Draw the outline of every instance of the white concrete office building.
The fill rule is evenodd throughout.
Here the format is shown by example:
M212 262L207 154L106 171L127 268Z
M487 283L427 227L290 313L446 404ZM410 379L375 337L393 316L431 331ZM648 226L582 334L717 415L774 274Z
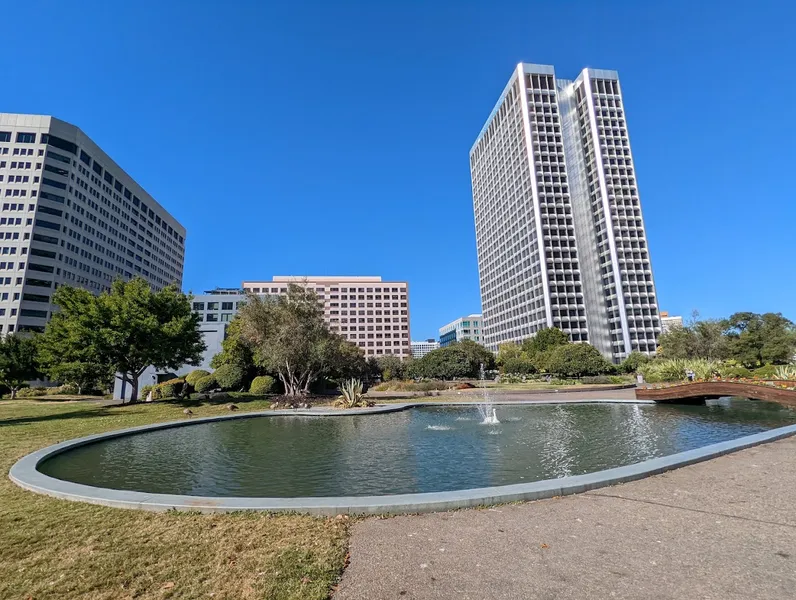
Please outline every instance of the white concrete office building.
M661 327L618 74L614 71L584 69L575 81L557 80L553 66L520 63L517 67L470 151L470 157L482 303L485 323L485 345L494 351L503 342L519 342L546 327L560 327L574 342L590 342L616 363L635 350L653 354Z
M54 308L50 301L53 292L59 285L66 284L85 288L95 293L107 290L116 278L128 279L140 275L157 290L171 283L182 284L186 229L148 194L120 167L77 127L50 116L0 113L0 253L0 334L21 331L42 331Z
M413 358L417 359L421 358L433 350L440 348L440 343L432 338L424 341L411 341L411 353Z
M455 342L466 340L471 340L483 345L483 316L480 314L471 314L459 318L439 328L440 346L445 347Z

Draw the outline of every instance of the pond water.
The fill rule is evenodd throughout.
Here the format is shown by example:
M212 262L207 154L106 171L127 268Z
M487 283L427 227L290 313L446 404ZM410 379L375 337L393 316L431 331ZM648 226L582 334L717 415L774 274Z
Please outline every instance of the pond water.
M234 419L143 433L95 443L59 454L41 464L38 470L53 477L93 486L147 492L201 496L244 497L306 497L377 495L445 491L512 484L582 474L630 464L736 438L796 422L796 411L775 404L739 399L724 399L701 406L622 404L495 405L498 424L483 424L475 406L423 407L387 414L317 418L297 416Z

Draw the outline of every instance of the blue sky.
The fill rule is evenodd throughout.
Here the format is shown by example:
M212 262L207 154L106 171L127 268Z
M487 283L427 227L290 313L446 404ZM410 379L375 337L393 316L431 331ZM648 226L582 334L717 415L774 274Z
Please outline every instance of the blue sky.
M559 77L572 78L585 66L619 70L661 308L676 314L726 315L737 310L780 311L795 320L796 197L792 175L796 162L793 60L796 56L795 9L784 2L498 2L163 2L46 2L31 0L3 6L0 111L51 114L78 125L188 228L184 289L197 291L280 274L374 274L410 282L412 339L436 336L438 326L480 308L468 159L468 150L518 61L554 64Z

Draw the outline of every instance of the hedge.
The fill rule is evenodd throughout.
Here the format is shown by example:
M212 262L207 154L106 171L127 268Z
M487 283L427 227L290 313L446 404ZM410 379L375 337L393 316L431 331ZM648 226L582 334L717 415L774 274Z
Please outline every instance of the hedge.
M204 393L216 388L218 384L214 375L208 375L197 380L194 387L196 391L200 393Z
M214 371L213 375L219 387L225 390L237 390L241 388L245 374L242 368L233 364L224 364Z
M250 388L250 392L258 395L267 394L271 392L274 386L274 378L270 376L257 376L252 382Z

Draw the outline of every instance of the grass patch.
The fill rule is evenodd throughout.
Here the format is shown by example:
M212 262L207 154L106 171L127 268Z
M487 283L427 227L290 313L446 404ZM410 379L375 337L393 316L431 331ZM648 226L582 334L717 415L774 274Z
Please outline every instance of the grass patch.
M27 453L56 442L100 432L163 421L182 419L185 405L175 401L125 406L103 406L96 402L51 402L36 400L0 401L0 469L5 476L0 481L0 598L70 599L167 598L327 598L344 567L348 541L348 521L297 515L278 515L251 512L208 515L175 512L161 513L116 509L54 499L22 490L6 477L13 463ZM189 403L195 417L229 414L223 404ZM234 398L247 410L262 410L269 407L271 398Z

